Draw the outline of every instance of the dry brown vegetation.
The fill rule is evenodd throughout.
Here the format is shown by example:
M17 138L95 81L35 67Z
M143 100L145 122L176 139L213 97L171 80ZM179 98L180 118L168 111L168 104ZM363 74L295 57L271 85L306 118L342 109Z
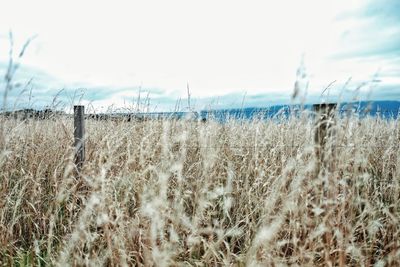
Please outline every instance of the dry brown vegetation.
M301 266L396 266L400 265L400 201L400 126L398 120L344 118L337 121L333 137L326 141L323 163L316 158L313 121L306 116L299 118L244 121L233 120L223 123L210 120L205 123L185 120L153 120L142 122L87 121L87 160L79 176L76 172L73 162L73 121L67 118L21 121L1 118L0 161L0 260L3 265L37 265L114 266L118 265L159 266L278 266L282 265Z

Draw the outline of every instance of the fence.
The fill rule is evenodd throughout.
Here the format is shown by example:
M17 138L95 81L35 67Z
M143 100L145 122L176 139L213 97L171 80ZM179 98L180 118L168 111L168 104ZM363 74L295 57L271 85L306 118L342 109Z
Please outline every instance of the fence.
M314 140L316 147L316 153L318 158L322 161L324 156L323 154L325 143L326 137L333 134L331 128L335 122L334 118L335 110L337 106L334 102L329 104L321 104L312 106L314 110L319 116L315 125L316 130L315 131ZM82 168L83 164L85 160L85 134L84 121L85 115L84 110L84 106L78 105L74 107L74 136L75 158L75 163L79 172ZM290 146L289 144L284 146ZM267 147L268 145L263 146Z

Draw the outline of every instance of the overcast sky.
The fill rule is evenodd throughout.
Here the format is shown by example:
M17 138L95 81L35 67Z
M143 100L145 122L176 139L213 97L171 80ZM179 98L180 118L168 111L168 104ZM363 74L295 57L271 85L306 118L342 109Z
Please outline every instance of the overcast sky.
M3 77L7 65L9 46L9 30L13 33L15 50L19 50L27 38L37 35L22 59L15 79L23 84L33 77L30 87L37 105L48 102L63 88L62 97L72 100L75 92L82 93L84 103L89 101L97 108L111 105L124 106L141 92L142 97L149 93L151 104L160 109L172 109L177 99L186 98L188 83L193 102L198 110L212 104L217 107L240 106L243 99L246 106L260 106L278 103L289 103L296 79L296 72L303 60L305 76L301 76L301 95L305 94L305 84L309 84L307 94L309 101L320 101L319 97L324 88L334 80L330 95L346 95L350 98L357 94L354 90L364 82L376 81L363 86L364 98L400 100L400 0L365 1L357 0L254 1L216 0L160 0L132 1L70 0L66 1L44 0L29 1L11 0L2 0L0 11L0 73ZM13 89L10 99L15 100L18 89ZM346 90L342 90L344 82L351 78ZM0 84L0 92L4 92L4 84Z

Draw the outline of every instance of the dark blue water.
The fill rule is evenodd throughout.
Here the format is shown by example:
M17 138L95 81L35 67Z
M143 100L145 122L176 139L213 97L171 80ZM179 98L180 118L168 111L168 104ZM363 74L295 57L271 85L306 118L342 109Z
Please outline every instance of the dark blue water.
M232 109L201 111L199 115L200 119L204 119L213 118L220 121L225 121L229 118L234 119L248 119L259 118L263 119L280 117L280 118L298 114L303 110L310 111L315 110L312 104L307 105L278 105L265 108L254 108ZM360 117L373 116L377 116L388 119L396 119L399 117L400 109L400 101L372 101L374 102L361 101L361 102L345 103L339 104L339 114L344 115L351 114Z

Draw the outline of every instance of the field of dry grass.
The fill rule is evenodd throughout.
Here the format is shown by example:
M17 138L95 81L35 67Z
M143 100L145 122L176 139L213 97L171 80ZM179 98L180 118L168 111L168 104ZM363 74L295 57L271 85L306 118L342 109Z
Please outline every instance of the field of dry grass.
M4 265L23 265L128 266L331 266L400 266L400 127L399 120L385 120L377 118L338 118L333 137L325 143L323 163L316 156L314 142L314 122L306 117L289 119L217 122L210 120L205 123L183 120L153 120L135 123L104 121L87 121L86 161L81 173L77 174L73 162L73 121L67 118L20 121L1 118L0 161L0 262Z

